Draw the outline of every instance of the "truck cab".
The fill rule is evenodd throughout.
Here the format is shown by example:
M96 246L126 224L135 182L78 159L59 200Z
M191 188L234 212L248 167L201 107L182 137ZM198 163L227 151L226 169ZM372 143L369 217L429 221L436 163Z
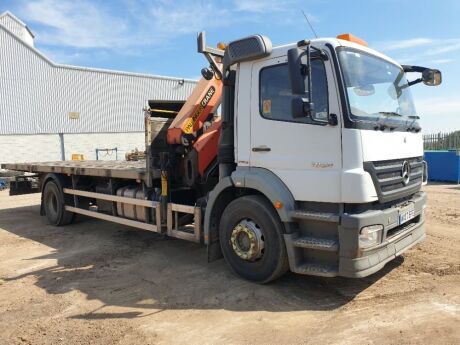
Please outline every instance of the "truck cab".
M425 74L417 82L433 85L440 82L440 71L402 65L367 46L365 42L351 35L342 35L338 38L317 39L273 48L261 38L259 43L270 51L257 59L245 58L234 64L229 73L234 73L234 96L226 101L233 103L233 114L226 119L233 122L234 170L224 173L214 191L210 194L205 223L210 249L218 242L227 261L237 273L249 279L259 280L257 273L251 271L266 253L267 245L261 238L267 237L256 222L247 217L225 230L225 224L231 222L225 214L213 213L214 204L230 188L265 197L279 217L290 270L298 273L325 276L363 277L378 271L389 261L424 239L424 213L426 194L420 190L427 177L423 153L422 135L410 90L411 83L406 78L406 72L416 71ZM216 224L215 215L222 216L219 236L212 224ZM296 73L306 81L299 90L297 78ZM246 43L234 51L242 51L250 44ZM224 88L223 122L225 122L225 92Z

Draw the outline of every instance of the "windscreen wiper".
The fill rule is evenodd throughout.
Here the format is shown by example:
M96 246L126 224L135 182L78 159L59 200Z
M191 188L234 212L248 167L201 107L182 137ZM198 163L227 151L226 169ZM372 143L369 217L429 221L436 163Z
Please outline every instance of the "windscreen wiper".
M380 114L390 116L395 116L402 117L405 115L395 112L388 112L382 111L377 113ZM416 115L408 115L404 116L410 119L414 119L416 120L420 119L420 117Z
M380 112L378 113L385 116L383 117L379 117L377 124L374 128L376 130L380 130L385 131L383 130L388 129L391 131L404 125L404 123L407 127L407 131L413 132L420 132L421 128L416 121L420 118L414 114L406 117L412 120L408 125L408 122L402 123L393 117L403 117L403 115L395 112Z
M380 130L385 131L383 130L388 129L391 131L401 126L401 122L400 119L396 120L396 117L400 117L404 116L400 114L395 112L387 112L383 111L378 113L378 114L382 115L378 117L377 123L375 127L373 128L376 130Z
M391 131L397 128L399 126L387 120L390 118L386 117L379 117L375 127L374 125L374 129L376 130L378 130L385 131L383 130L388 129Z
M390 116L395 116L402 117L403 115L396 112L392 112L382 111L377 113L380 114Z
M407 126L407 131L411 132L413 131L417 133L421 130L421 128L419 124L418 125L417 120L421 118L415 115L413 116L407 116L411 119L412 119L411 123Z

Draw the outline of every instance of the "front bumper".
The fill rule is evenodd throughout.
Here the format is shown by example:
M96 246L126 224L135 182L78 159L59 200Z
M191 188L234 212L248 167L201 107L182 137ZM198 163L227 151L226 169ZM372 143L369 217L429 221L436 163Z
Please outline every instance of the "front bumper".
M364 277L376 272L382 268L385 264L400 255L411 247L420 242L425 238L424 222L424 210L426 202L426 193L422 192L418 192L406 203L413 203L414 207L414 218L409 222L405 224L399 225L398 220L401 207L396 206L381 210L374 210L352 215L344 214L341 218L341 223L339 226L339 239L340 245L338 275L346 277ZM363 249L358 247L359 239L359 232L362 227L381 223L384 227L381 243L369 248Z

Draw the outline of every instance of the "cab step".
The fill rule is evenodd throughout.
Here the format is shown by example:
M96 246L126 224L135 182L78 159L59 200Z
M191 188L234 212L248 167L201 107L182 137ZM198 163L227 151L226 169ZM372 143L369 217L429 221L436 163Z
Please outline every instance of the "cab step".
M297 247L311 249L327 251L333 252L337 252L339 248L339 244L337 240L333 239L328 239L306 236L304 237L299 237L293 241L293 245Z
M330 265L326 264L310 263L304 263L295 268L295 272L300 274L320 276L327 277L334 277L338 275L338 267L334 265L330 264Z
M316 221L333 222L338 223L340 219L339 215L334 213L306 211L296 210L295 210L290 212L290 216L295 219L316 220Z

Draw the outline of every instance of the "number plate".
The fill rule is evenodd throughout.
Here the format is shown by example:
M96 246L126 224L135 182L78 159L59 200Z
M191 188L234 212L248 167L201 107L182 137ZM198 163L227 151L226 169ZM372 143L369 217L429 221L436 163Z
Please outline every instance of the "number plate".
M399 225L403 224L414 218L415 214L414 208L414 204L411 204L399 210Z

